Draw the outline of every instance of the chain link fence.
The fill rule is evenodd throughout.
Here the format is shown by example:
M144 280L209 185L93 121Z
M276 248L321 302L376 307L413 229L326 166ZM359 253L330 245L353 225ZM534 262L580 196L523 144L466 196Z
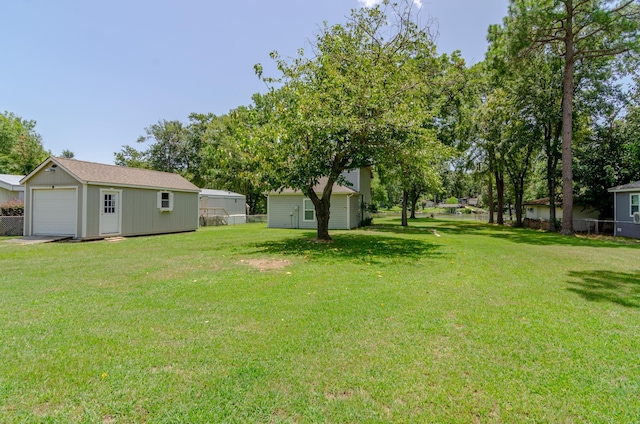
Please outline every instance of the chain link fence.
M23 230L24 216L0 216L0 236L23 236Z
M267 221L267 216L266 214L264 215L247 215L246 218L246 222L249 223L266 223Z

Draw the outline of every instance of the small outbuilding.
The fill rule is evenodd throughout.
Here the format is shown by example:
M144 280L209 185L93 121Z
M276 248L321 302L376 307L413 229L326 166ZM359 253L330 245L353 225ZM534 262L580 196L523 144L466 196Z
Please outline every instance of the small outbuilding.
M229 191L208 189L200 189L200 225L233 225L246 223L247 217L247 213L246 196L241 194Z
M14 199L23 200L24 198L24 187L20 185L20 180L25 177L22 175L0 174L0 204L1 204Z
M548 197L523 202L525 209L525 219L536 221L544 222L548 223L550 219L550 201ZM588 220L598 219L599 213L595 208L575 202L573 209L573 227L575 231L584 232L588 231L589 225ZM555 213L556 219L561 220L563 215L562 200L558 199L555 203ZM539 228L544 228L545 226L538 225Z
M615 227L616 235L640 239L640 181L635 181L628 184L622 185L608 189L614 196L614 207Z
M25 209L24 236L40 235L69 236L75 239L96 239L114 236L130 236L192 231L198 229L198 198L200 189L178 174L88 162L72 159L49 157L32 172L20 181L25 187Z

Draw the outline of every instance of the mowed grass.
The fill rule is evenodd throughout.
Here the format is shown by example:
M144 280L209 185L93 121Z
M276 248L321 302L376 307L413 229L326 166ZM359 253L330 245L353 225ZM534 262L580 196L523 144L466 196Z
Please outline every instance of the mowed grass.
M415 220L404 230L395 219L385 218L370 229L332 233L334 244L312 243L313 231L267 229L261 224L201 229L194 233L132 238L117 242L63 243L21 246L0 242L0 422L303 422L500 422L623 423L640 421L640 250L637 246L464 222Z

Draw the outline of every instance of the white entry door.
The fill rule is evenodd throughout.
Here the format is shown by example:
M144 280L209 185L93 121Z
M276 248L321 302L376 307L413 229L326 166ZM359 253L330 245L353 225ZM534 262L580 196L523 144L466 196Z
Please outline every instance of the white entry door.
M101 200L100 223L100 235L111 235L120 234L121 230L121 191L117 190L101 190L100 193Z

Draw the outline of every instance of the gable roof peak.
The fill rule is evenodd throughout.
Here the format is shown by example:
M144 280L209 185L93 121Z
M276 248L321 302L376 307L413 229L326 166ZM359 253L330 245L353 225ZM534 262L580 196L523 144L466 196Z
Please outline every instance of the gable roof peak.
M167 172L113 165L104 164L73 159L50 156L30 174L21 180L24 182L46 165L51 162L63 169L83 184L99 184L142 187L189 191L199 191L199 188L178 174Z

